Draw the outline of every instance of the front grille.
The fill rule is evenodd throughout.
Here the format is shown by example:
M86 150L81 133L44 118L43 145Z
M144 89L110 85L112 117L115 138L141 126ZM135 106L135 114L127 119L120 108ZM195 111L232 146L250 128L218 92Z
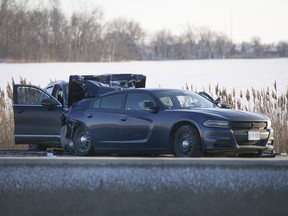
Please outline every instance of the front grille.
M267 122L263 121L259 122L230 122L230 126L233 132L234 137L237 144L237 145L242 146L265 146L269 137L269 131L265 130L266 128L267 130ZM248 140L248 131L251 131L259 131L260 135L260 140Z
M267 122L230 122L230 125L231 129L236 130L249 130L256 129L254 130L266 129L267 127Z
M266 140L251 141L245 140L237 140L237 144L240 146L246 146L250 145L257 146L265 146L266 144Z

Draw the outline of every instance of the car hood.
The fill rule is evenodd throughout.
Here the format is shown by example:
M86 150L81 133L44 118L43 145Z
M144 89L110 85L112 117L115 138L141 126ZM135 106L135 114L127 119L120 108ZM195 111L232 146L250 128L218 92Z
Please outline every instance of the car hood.
M260 113L259 113L243 111L230 109L215 109L213 108L209 109L204 109L200 108L198 109L194 109L184 110L180 110L182 111L190 113L194 113L203 115L206 118L217 119L221 119L231 121L266 121L270 119L265 115Z

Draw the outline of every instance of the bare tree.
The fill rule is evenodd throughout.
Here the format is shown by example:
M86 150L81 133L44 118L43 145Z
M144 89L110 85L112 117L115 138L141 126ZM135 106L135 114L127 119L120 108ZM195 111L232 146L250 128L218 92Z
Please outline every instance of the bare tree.
M213 46L215 39L215 33L209 29L204 27L203 27L199 29L199 34L198 51L198 56L200 59L205 58L210 59L214 57L213 54Z
M25 7L24 2L21 6L12 0L2 0L1 5L0 18L1 40L1 52L2 57L6 58L21 59L23 47L24 26L26 18L25 15Z
M48 24L48 42L51 55L57 60L55 61L61 61L65 60L65 48L64 44L65 38L65 30L67 26L67 23L65 18L59 7L60 7L58 2L56 1L51 11L49 11Z
M135 60L140 59L140 47L145 35L145 33L142 28L138 23L122 18L117 18L107 23L104 37L105 43L105 47L107 60L112 61L119 61L133 59Z
M263 55L263 48L261 44L261 39L259 37L255 36L256 37L252 37L251 40L252 45L254 50L253 49L255 57L262 57Z
M8 49L7 45L8 41L7 34L8 29L7 28L7 24L9 17L8 4L9 0L0 0L0 59L2 58L6 58L7 56Z
M220 58L225 59L230 52L230 51L232 48L232 44L230 40L228 39L227 35L223 34L216 34L215 36L214 49L213 47L214 53L214 58Z
M171 32L166 30L162 30L162 31L157 32L152 39L151 44L156 60L162 60L173 59L174 51L175 37Z
M278 51L280 57L288 57L288 40L287 42L283 41L280 41L277 47L277 51Z
M101 37L102 37L102 18L103 14L100 9L96 8L91 11L83 11L80 13L74 12L71 17L69 33L71 33L66 37L70 40L69 51L70 61L76 60L85 61L100 61L102 54L102 49L103 49Z
M185 49L185 59L195 59L196 57L196 52L197 36L198 29L196 27L189 25L187 25L184 32L181 37L183 41Z

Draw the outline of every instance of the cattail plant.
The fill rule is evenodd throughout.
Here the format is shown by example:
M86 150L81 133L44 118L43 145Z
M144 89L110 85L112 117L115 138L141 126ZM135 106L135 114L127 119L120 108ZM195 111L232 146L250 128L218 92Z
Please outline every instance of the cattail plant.
M8 82L6 89L6 96L4 92L4 91L0 89L0 150L24 150L28 149L28 145L15 145L14 142L14 124L13 103L13 92L12 87ZM22 79L21 80L24 85L26 81L27 80ZM12 77L12 86L14 83L14 81Z

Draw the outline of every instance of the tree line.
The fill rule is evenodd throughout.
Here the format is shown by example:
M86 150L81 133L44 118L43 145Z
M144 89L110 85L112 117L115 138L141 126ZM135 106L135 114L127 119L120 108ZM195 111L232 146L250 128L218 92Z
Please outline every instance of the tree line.
M259 37L252 38L251 41L238 44L233 43L226 34L215 32L207 28L187 25L180 35L175 35L171 31L163 29L156 32L152 35L148 35L146 30L142 28L140 24L134 21L123 18L118 18L104 22L102 8L97 8L75 11L68 18L61 9L59 1L54 0L49 7L29 7L29 0L24 1L10 0L0 0L0 60L7 60L23 62L49 62L53 61L70 62L80 61L87 62L120 61L135 60L169 60L202 59L245 58L288 57L288 41L281 41L276 44L262 44Z

